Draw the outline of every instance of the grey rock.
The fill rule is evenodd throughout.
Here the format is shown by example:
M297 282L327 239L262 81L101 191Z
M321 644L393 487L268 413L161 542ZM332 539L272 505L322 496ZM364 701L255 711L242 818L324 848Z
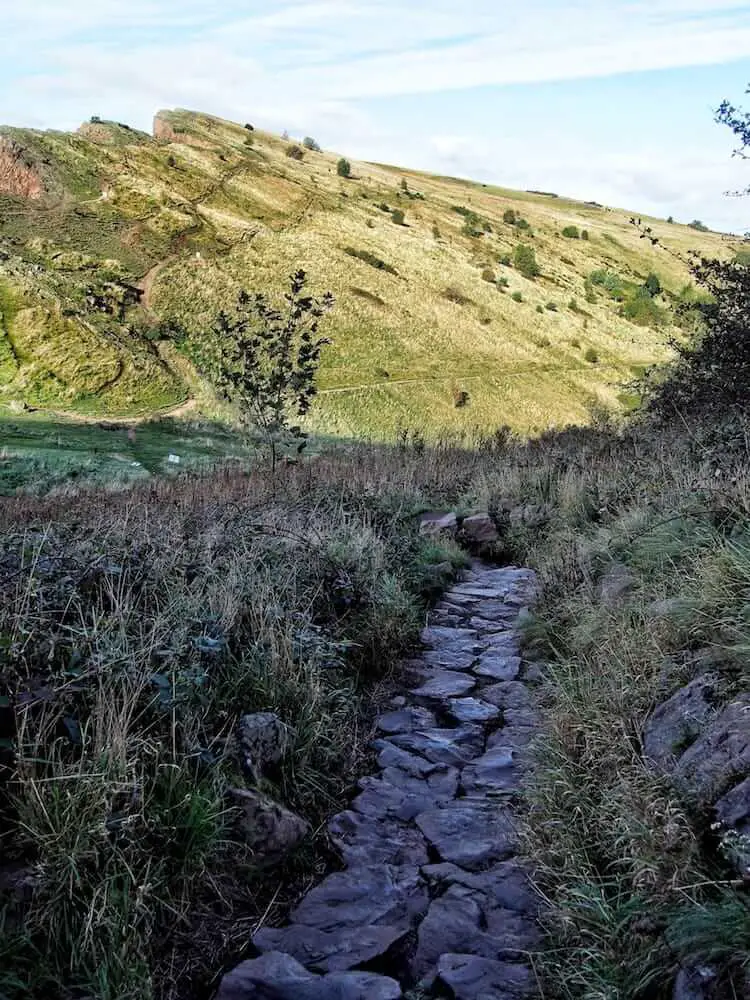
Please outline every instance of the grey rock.
M517 751L507 746L496 746L464 768L461 778L461 785L466 793L509 793L518 791L521 781L520 770L516 759Z
M381 732L390 733L398 733L409 732L420 728L433 726L437 723L434 714L426 708L420 707L406 707L379 716L376 722L376 726Z
M470 544L479 545L491 544L499 540L499 534L494 522L487 513L478 513L464 518L461 525L461 533Z
M456 534L458 527L457 518L455 512L427 512L420 515L419 522L419 534L430 537L438 536L442 534L452 536Z
M468 670L476 661L476 653L472 650L461 651L443 650L427 650L422 657L423 662L431 668L435 668L462 671Z
M411 692L414 696L434 701L444 701L448 699L468 694L476 685L475 679L469 675L451 671L434 670L430 673L424 683Z
M484 899L483 907L486 911L495 908L531 916L538 911L538 901L532 886L529 873L518 860L509 860L497 864L486 870L477 872L469 872L452 863L442 863L423 866L422 873L429 881L449 886L459 885L482 895Z
M524 965L507 963L481 957L463 954L443 954L438 962L438 981L450 989L453 1000L503 1000L525 996L533 993L534 979L530 969Z
M750 775L750 694L739 697L725 707L702 734L679 759L673 777L674 784L687 800L699 807L711 806L733 785Z
M600 581L598 590L600 602L607 607L614 609L622 605L628 595L637 585L637 579L628 567L621 563L613 563Z
M661 771L668 772L673 771L677 759L695 740L716 714L715 702L718 679L713 674L706 674L696 678L687 685L680 689L654 711L645 726L643 734L643 747L645 756Z
M736 829L744 835L750 834L750 777L746 779L726 793L715 805L715 813L718 820L724 827Z
M482 698L504 710L511 709L522 709L533 708L533 699L527 687L519 681L502 681L496 684L483 688L481 694Z
M473 697L457 699L450 699L449 704L449 715L459 723L484 724L493 721L500 716L500 710L489 703Z
M509 626L514 622L517 616L516 612L511 612L508 616L501 620L497 618L491 619L476 615L470 618L469 625L480 633L482 640L489 636L494 636L501 633L504 634L508 631Z
M347 864L353 866L364 866L373 864L406 865L419 866L427 863L428 858L426 841L420 831L410 824L404 824L394 820L375 822L370 818L352 810L348 810L333 817L328 824L329 836Z
M545 676L543 665L539 663L527 663L522 667L521 678L524 683L534 685L543 683Z
M238 825L245 841L254 852L259 861L276 859L296 847L310 831L309 824L295 813L261 793L245 789L233 788L228 791L240 811Z
M441 796L431 793L427 782L412 778L418 789L414 791L400 789L379 778L367 777L360 780L359 784L362 791L352 802L352 809L373 820L388 819L397 819L405 822L412 819L423 810L432 806L441 800Z
M397 746L388 739L379 739L373 742L373 746L379 753L377 760L380 767L384 769L389 768L398 768L407 774L417 778L426 778L430 775L440 766L421 757Z
M717 975L716 969L700 962L687 960L683 967L679 970L673 987L672 1000L708 1000L713 994L713 987L716 981Z
M497 654L486 654L480 658L479 665L472 670L477 675L503 681L514 681L519 675L522 660L517 656L501 656Z
M464 798L453 801L444 807L425 812L416 817L416 824L430 843L435 847L442 860L453 862L470 870L485 866L490 862L504 859L515 851L517 843L517 837L510 814L495 803L489 803L485 800Z
M507 591L507 586L503 584L497 584L490 582L484 582L479 581L460 584L451 591L452 598L461 597L467 597L479 599L496 600L503 600Z
M320 972L338 972L351 970L385 953L395 943L404 937L408 930L403 927L398 928L385 925L358 927L354 934L348 926L332 931L324 931L317 928L298 924L292 924L283 928L263 928L253 936L253 944L261 953L272 952L286 952L307 968Z
M409 866L373 865L353 868L331 874L308 893L291 914L291 921L330 931L343 927L354 929L365 926L386 925L407 930L412 927L414 921L426 911L429 900L424 881L416 868Z
M412 733L399 734L389 737L389 741L398 747L421 755L433 763L460 766L478 755L484 746L484 733L480 726L464 725L453 729L427 729Z
M286 728L277 715L269 712L242 715L239 725L241 746L250 766L259 772L269 765L278 763L282 758L286 748L287 740Z
M402 994L399 984L392 979L370 973L355 972L335 973L320 977L306 969L289 955L269 951L259 958L243 962L223 977L215 1000L400 1000Z
M534 706L529 707L515 708L506 708L503 713L503 719L506 726L518 727L537 728L541 725L541 717L539 712Z
M424 645L445 648L451 647L454 643L472 645L476 640L476 633L473 629L433 626L427 626L420 634L420 640Z

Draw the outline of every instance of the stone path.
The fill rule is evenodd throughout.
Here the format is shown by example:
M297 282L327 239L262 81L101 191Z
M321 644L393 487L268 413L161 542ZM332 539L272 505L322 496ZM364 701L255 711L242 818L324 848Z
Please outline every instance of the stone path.
M261 929L252 941L260 957L244 962L223 978L216 1000L392 1000L412 996L452 997L456 1000L514 1000L536 993L530 955L539 945L535 895L516 853L517 836L514 812L523 778L523 752L539 723L532 690L537 668L521 663L517 622L536 594L533 572L513 567L494 569L477 563L435 608L421 637L426 651L406 665L414 677L414 687L377 720L378 774L359 781L359 793L348 810L332 818L328 830L346 865L313 888L292 912L287 927Z

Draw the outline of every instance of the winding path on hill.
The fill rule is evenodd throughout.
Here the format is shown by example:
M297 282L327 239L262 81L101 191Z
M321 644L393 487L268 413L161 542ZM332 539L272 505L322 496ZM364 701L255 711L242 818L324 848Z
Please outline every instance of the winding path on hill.
M477 564L438 604L421 636L425 651L404 666L412 680L407 692L393 700L393 709L377 718L377 774L363 778L350 808L329 821L329 833L345 864L302 897L284 928L260 928L252 938L255 955L224 976L215 1000L398 1000L406 995L461 1000L519 1000L538 994L532 956L542 943L537 920L539 902L519 850L519 817L523 804L524 769L529 766L527 748L540 722L533 692L540 669L521 660L519 630L524 611L536 598L536 581L531 570Z

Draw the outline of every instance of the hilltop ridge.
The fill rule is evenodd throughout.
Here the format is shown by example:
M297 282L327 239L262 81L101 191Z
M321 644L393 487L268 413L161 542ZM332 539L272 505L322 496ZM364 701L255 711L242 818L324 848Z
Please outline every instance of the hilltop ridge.
M418 427L430 436L449 429L488 430L505 423L522 432L586 421L591 407L622 408L633 402L621 385L669 356L668 338L680 335L674 307L692 296L687 268L676 258L640 239L626 212L547 193L522 192L390 166L352 161L351 177L338 176L338 155L199 112L157 111L152 134L94 117L73 133L0 128L0 402L83 415L135 416L169 412L202 392L189 358L220 308L229 306L240 287L281 294L289 271L302 266L319 290L331 289L338 300L328 328L333 341L319 372L320 397L313 418L317 429L334 434L391 437L400 426ZM733 238L651 219L657 234L679 252L695 248L708 255L733 255L740 243ZM539 275L517 259L519 244L533 249ZM647 277L658 276L658 291L643 294Z

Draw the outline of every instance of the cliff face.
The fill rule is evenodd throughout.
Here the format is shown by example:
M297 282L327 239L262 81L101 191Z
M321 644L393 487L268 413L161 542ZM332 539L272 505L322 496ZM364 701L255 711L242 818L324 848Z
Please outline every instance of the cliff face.
M39 199L45 190L41 175L22 146L10 138L0 136L0 194L8 194L27 199Z

